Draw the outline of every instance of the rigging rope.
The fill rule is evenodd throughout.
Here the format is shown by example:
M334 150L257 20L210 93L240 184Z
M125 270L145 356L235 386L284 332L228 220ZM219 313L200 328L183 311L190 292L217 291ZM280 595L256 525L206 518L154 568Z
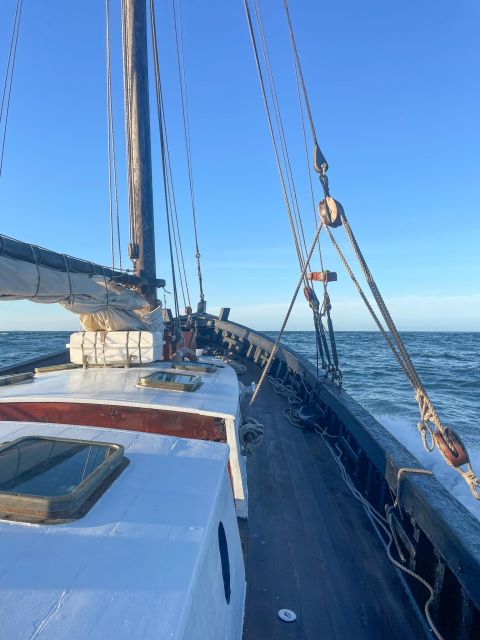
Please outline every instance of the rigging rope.
M21 18L23 4L23 0L17 0L13 26L6 69L5 74L5 78L0 109L0 129L2 125L2 121L5 108L5 115L4 119L0 154L0 176L2 175L8 120L10 108L11 95L14 73Z
M170 206L170 210L173 211L173 225L175 250L177 261L177 266L180 278L184 307L191 307L190 294L189 290L184 258L183 247L180 230L178 212L173 180L173 175L170 156L164 109L163 110L163 99L162 104L163 127L165 138L165 146L168 171L168 178Z
M129 258L134 262L138 257L138 239L136 235L137 224L136 223L136 216L137 208L135 200L135 191L133 187L133 177L134 169L132 161L131 121L132 115L131 79L128 71L131 64L129 56L130 52L127 24L127 10L125 0L122 0L122 33L123 45L122 49L123 53L124 80L125 84L124 97L126 141L128 180L128 188L130 232Z
M112 259L112 269L115 270L114 226L113 215L113 210L115 207L117 246L120 270L122 267L121 234L120 229L119 208L115 143L115 133L112 102L111 68L110 23L110 13L109 0L106 0L105 6L106 14L106 65L107 87L107 110L108 132L107 138L108 144L108 169L109 191L109 210L111 251Z
M156 98L161 150L162 164L162 171L166 212L167 226L170 256L175 314L175 320L177 331L177 338L181 339L180 311L178 301L178 295L176 278L172 237L173 232L171 223L170 204L170 194L168 180L168 168L166 154L165 135L163 113L163 99L161 86L156 25L154 1L150 0L150 17L154 67L156 92Z
M447 462L462 476L469 486L472 493L476 499L480 500L480 481L474 473L466 453L467 461L457 466L445 456L435 432L440 433L446 446L454 457L459 457L458 446L454 441L458 439L449 427L443 425L418 374L373 277L368 267L354 235L343 211L340 211L340 217L347 236L353 249L376 303L398 349L393 350L391 340L386 341L407 377L414 391L420 412L420 420L418 428L422 436L424 446L427 451L432 451L436 446ZM431 445L427 441L427 432L431 438ZM386 332L382 327L382 333L386 338ZM464 447L460 441L460 446Z
M162 166L169 245L176 319L179 336L181 334L179 317L180 311L178 300L176 271L174 264L174 254L175 254L181 291L185 308L191 308L190 295L186 271L174 185L172 167L169 146L165 112L161 82L154 2L151 0L150 5L151 28L157 102L157 108L161 146Z
M167 177L168 194L167 192L169 206L166 213L170 215L173 233L173 237L177 267L179 275L184 307L191 305L183 251L183 247L180 230L178 212L175 193L172 168L169 147L164 105L163 100L163 95L160 82L160 98L162 125L162 131L164 139L165 158L167 171Z
M176 0L172 0L177 60L177 66L181 97L184 140L188 171L188 175L195 243L195 254L197 265L197 272L199 285L200 301L203 309L205 299L203 287L203 279L201 267L201 256L199 248L198 230L192 166L190 135L188 113L187 90L183 43L183 27L180 0L178 0L178 9Z
M293 53L298 71L306 108L314 145L315 168L319 173L322 186L324 190L325 196L329 195L328 179L326 173L328 169L328 163L318 144L315 127L306 86L301 66L288 6L288 0L284 0L284 6L289 30Z
M280 330L278 334L271 352L262 372L261 376L250 401L249 408L254 403L260 391L266 376L275 357L281 339L287 324L299 291L305 276L306 271L310 262L311 257L313 253L321 230L323 225L323 221L320 221L314 236L314 238L305 261L300 278L298 282L288 309Z
M255 14L257 22L260 39L261 48L267 75L277 128L287 180L294 217L296 232L298 237L303 261L307 251L305 236L297 195L285 133L271 62L262 18L258 2L258 0L253 0Z
M425 448L430 451L437 447L447 463L460 473L469 486L474 497L480 500L480 483L471 466L468 454L460 440L452 430L442 424L425 388L422 383L400 335L362 253L341 205L329 197L329 187L327 175L328 163L319 148L307 91L301 67L288 7L288 0L284 0L284 6L287 18L294 55L297 64L315 148L315 168L319 175L325 197L323 202L327 216L325 225L331 241L383 336L414 390L420 413L420 421L418 425ZM382 317L393 339L388 334L368 301L338 245L334 239L329 227L328 218L331 218L331 206L335 206L340 220ZM427 441L427 433L431 436L431 445Z
M244 0L244 4L250 35L253 50L266 114L274 151L275 158L280 179L285 203L299 263L301 269L303 269L303 260L300 246L298 240L287 190L279 152L269 105L257 46L249 7L248 0Z
M283 194L300 268L302 271L305 260L303 247L306 255L306 244L304 232L285 135L266 39L262 18L257 0L253 0L262 51L273 108L274 118L272 116L267 94L265 82L250 11L248 0L244 0L244 4L250 36L264 104L278 171L281 182ZM336 357L335 341L330 315L330 306L326 292L326 286L324 286L324 297L323 314L320 310L320 306L312 284L304 277L305 294L313 314L317 345L322 361L322 368L341 384L342 377L338 364L338 358L332 362L325 337L325 331L322 321L322 315L326 315L329 327L330 339L333 351ZM277 136L273 125L275 119L277 131ZM323 261L320 253L321 264L323 269ZM279 151L280 144L281 155Z
M302 222L291 164L279 102L266 37L258 0L253 0L255 14L258 26L261 47L266 69L274 110L275 118L280 141L289 190L297 233L301 241L300 246L302 250L302 260L307 252L306 240Z
M295 43L291 33L290 38L295 74L296 90L301 123L309 187L312 204L314 223L316 226L318 213L316 208L311 167L309 158L307 138L303 106L301 96L300 75L301 71L298 66L297 59L295 55ZM317 362L320 354L322 368L328 372L330 372L341 381L342 375L338 366L338 357L336 357L336 345L333 342L333 349L336 359L334 368L332 365L329 350L326 341L325 330L322 320L322 314L314 314L314 320L318 324L317 335ZM323 280L324 296L324 300L322 308L328 313L327 322L331 327L330 310L330 303L327 291L327 280ZM317 242L321 271L325 272L320 240ZM330 337L331 345L333 340L333 325ZM325 359L324 354L326 354L328 362Z

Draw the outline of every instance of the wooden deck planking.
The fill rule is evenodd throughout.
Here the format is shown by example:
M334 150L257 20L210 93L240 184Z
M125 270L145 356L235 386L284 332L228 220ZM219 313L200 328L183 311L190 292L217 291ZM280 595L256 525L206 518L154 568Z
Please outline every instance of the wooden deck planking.
M248 461L249 505L249 536L247 566L247 601L244 635L245 640L261 638L284 640L309 638L336 639L367 639L384 638L404 640L425 638L425 634L396 575L360 504L354 500L342 480L335 464L321 439L314 435L294 428L282 415L286 402L266 383L251 414L265 424L265 441ZM297 622L284 624L276 617L279 608L290 608L297 613ZM251 378L258 377L253 369L249 371Z

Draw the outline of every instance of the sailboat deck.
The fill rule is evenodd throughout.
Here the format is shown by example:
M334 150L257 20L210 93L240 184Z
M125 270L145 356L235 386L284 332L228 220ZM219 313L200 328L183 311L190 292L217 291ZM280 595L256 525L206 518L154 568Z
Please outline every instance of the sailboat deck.
M21 402L35 403L42 402L105 404L162 409L172 409L178 412L185 412L229 418L235 418L238 410L238 383L234 370L215 358L202 358L203 362L218 366L214 373L200 373L202 383L199 389L191 393L180 393L175 390L146 388L138 385L139 378L160 371L173 371L169 362L156 362L133 368L94 367L85 370L81 368L43 373L36 376L34 380L0 388L0 403ZM175 370L177 374L186 372Z
M247 588L244 639L349 639L417 639L426 637L424 628L418 619L394 569L389 561L360 504L352 497L326 447L317 435L293 427L282 415L287 402L275 393L272 387L266 383L251 414L265 425L265 437L262 446L248 459L248 483L250 499L248 553L246 570ZM281 608L292 609L298 617L294 623L282 622L276 615ZM258 370L250 368L243 380L258 379Z

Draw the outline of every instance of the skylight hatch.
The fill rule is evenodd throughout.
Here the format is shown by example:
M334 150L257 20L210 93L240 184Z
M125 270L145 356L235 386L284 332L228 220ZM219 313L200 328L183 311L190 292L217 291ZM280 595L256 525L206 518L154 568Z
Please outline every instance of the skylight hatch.
M200 376L187 373L179 373L172 371L157 371L147 376L140 377L138 381L138 386L162 389L169 389L179 391L185 391L192 392L199 388L202 383Z
M9 442L0 447L0 518L24 522L41 523L59 523L79 518L88 511L128 463L122 445L89 441L48 437L30 436Z

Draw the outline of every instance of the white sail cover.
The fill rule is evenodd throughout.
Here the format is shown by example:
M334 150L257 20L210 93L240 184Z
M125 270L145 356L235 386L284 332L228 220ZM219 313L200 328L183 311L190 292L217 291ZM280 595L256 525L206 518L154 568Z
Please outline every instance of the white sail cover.
M163 319L160 307L151 311L145 298L131 289L108 280L104 276L62 271L1 255L0 260L0 301L29 300L39 303L58 303L67 309L79 315L83 328L88 331L136 330L157 331L163 327Z

